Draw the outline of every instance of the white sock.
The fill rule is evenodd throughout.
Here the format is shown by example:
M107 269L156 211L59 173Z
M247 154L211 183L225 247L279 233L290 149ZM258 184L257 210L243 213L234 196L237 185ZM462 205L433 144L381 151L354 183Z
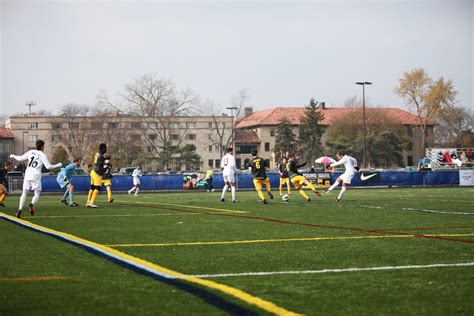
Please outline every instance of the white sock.
M136 186L132 187L129 191L131 194L135 189L137 187L134 187Z
M28 190L23 190L22 194L20 198L19 206L19 210L22 210L26 201L27 196L28 192Z
M346 191L347 189L344 185L341 189L341 190L338 196L338 199L342 199L342 197Z
M39 200L41 191L37 190L34 191L34 197L33 195L32 201L31 203L35 205Z
M332 186L328 189L328 191L332 191L333 190L339 185L339 181L335 181Z
M234 201L236 198L236 190L235 186L232 186L231 188L232 200Z
M228 186L226 183L223 188L222 195L221 194L221 199L224 199L226 191L227 191L228 187Z
M139 188L137 186L135 193L135 195L137 195L139 191Z

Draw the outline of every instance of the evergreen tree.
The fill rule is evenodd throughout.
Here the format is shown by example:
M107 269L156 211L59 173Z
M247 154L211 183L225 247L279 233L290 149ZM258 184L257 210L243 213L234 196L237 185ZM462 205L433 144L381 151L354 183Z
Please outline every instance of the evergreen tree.
M179 152L179 156L176 160L177 169L181 169L182 164L183 165L185 166L185 170L200 170L201 158L196 152L196 146L193 144L187 144L180 148Z
M296 149L296 136L293 132L289 121L285 118L279 122L276 133L274 152L276 156L276 161L280 161L281 157L287 155L287 153L295 153Z
M323 155L323 147L321 143L321 138L324 131L321 122L324 118L324 116L320 109L320 105L312 98L309 105L305 107L305 111L304 116L300 118L299 137L298 144L300 156L304 159L311 161L313 161L317 158Z

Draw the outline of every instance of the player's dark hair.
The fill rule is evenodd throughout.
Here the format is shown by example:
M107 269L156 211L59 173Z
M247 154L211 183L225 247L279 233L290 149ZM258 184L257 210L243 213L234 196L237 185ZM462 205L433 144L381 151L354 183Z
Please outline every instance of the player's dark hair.
M36 149L39 150L43 150L44 148L45 142L42 140L37 140L36 143Z
M12 166L13 165L11 161L5 161L4 165L5 167L10 166Z
M258 150L253 150L252 152L252 156L257 156L258 152Z
M107 151L107 147L105 143L101 143L99 146L99 152L103 154L104 153Z
M80 158L76 157L74 158L73 159L73 163L78 163L76 162L83 160Z
M291 154L287 157L290 158L295 158L295 155L293 154Z
M234 148L230 147L227 149L227 153L231 153L229 152L233 151L233 149Z
M337 156L344 156L344 153L342 151L338 151L334 154Z

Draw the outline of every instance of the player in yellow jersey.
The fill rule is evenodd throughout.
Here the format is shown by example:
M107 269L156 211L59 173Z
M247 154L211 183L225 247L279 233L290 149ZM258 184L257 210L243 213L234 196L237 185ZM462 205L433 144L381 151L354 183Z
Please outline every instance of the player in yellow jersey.
M97 208L95 202L101 188L102 184L102 177L105 171L105 160L104 155L107 151L107 146L102 142L99 146L99 152L96 153L94 157L94 164L93 168L90 173L91 180L91 184L87 200L86 206L90 208Z
M107 194L107 200L110 205L114 200L112 197L111 182L112 175L111 174L112 165L110 161L110 156L107 152L104 155L105 160L105 164L104 173L102 177L102 185L106 188Z
M288 171L286 168L287 161L285 157L283 157L281 161L281 163L279 167L280 181L279 189L280 193L280 195L283 195L283 185L286 184L288 195L291 195L290 183L289 178Z
M268 204L262 191L262 183L266 186L267 193L271 200L273 196L271 192L271 188L269 178L267 177L265 168L268 166L265 160L257 156L258 152L256 149L252 153L252 162L249 168L254 178L253 180L255 188L258 193L258 195L264 204Z
M295 155L291 154L288 159L288 163L286 165L290 179L290 180L298 191L300 195L304 198L309 202L311 200L306 193L302 188L303 185L307 185L317 196L322 196L316 189L312 183L308 181L305 177L298 172L298 168L303 167L306 163L306 162L300 165L296 165Z

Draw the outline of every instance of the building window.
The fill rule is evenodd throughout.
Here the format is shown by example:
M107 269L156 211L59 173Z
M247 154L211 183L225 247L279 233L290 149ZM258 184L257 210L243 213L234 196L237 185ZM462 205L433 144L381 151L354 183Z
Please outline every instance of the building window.
M157 134L149 134L149 139L153 141L157 139Z
M211 129L213 128L213 122L208 122L208 128Z
M61 141L62 138L61 135L52 135L52 141L58 142Z
M61 123L52 123L52 129L61 129Z
M217 168L221 167L220 166L220 159L216 159L215 162L216 169Z
M38 129L38 123L28 123L28 129Z
M156 122L149 122L147 125L149 129L156 129L157 127L157 126Z
M179 139L179 135L177 134L171 134L170 137L172 141L178 141Z
M69 123L69 128L72 129L79 129L79 123L75 122L71 122L73 123Z
M275 136L276 134L276 128L270 128L270 136Z
M220 146L219 145L215 145L215 151L218 152L220 151Z
M187 139L190 140L196 140L196 134L187 134Z
M408 142L407 149L408 151L412 151L413 149L413 142L409 141L411 142Z
M208 167L210 168L214 168L214 164L212 163L215 162L211 159L209 159L208 162Z
M158 152L158 151L156 146L147 146L147 151L150 152L156 152L154 153Z
M131 122L131 128L133 128L137 129L141 128L141 126L140 122Z
M412 126L407 126L407 135L410 137L414 136L413 135L413 131Z
M114 129L119 128L119 123L117 122L109 122L108 124L108 128Z
M407 165L409 166L413 166L413 156L408 156L407 159Z
M38 135L28 135L27 137L27 141L30 142L36 142L38 139Z
M268 166L270 166L270 159L265 159L267 167Z
M208 134L208 140L213 140L213 135L212 134Z
M91 125L92 129L102 129L102 123L100 122L92 122Z
M266 152L270 151L270 142L269 144L268 142L264 144L264 147Z
M209 145L209 152L212 152L213 150L213 145Z
M131 140L135 142L137 142L141 140L141 135L139 134L131 134L130 137Z
M196 123L194 122L187 122L186 125L187 128L195 128L196 127Z
M179 123L177 122L172 122L169 124L169 128L171 128L175 129L179 128Z

